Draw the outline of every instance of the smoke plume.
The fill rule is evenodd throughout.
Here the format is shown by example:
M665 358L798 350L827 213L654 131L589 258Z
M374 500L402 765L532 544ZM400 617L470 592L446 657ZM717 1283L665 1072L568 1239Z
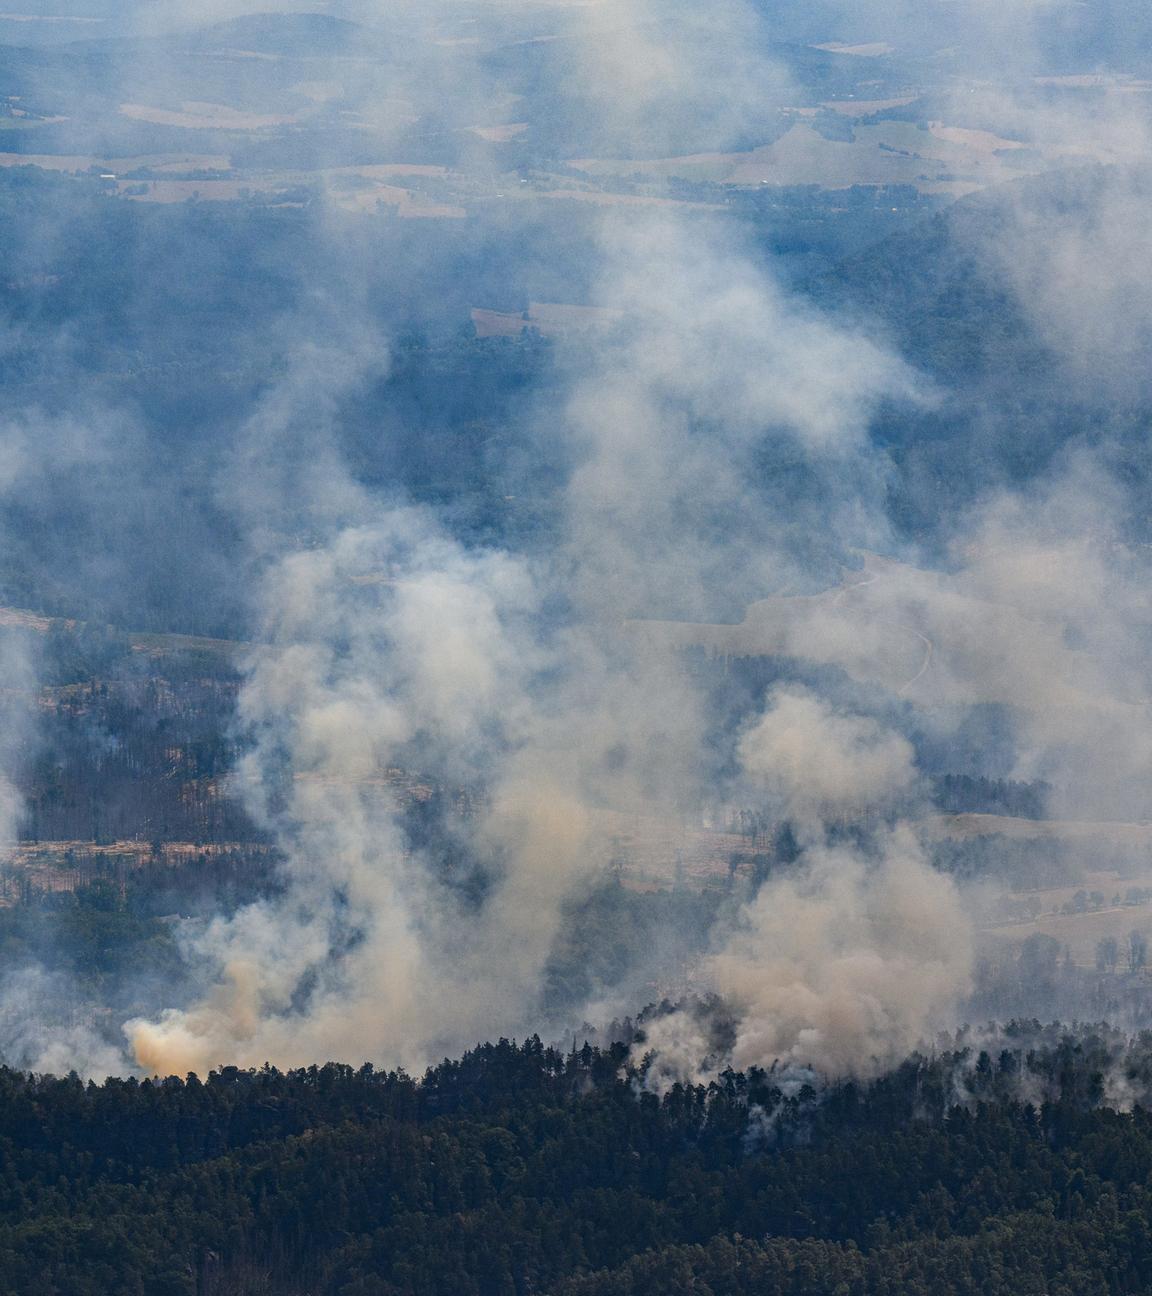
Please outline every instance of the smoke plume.
M792 845L731 874L684 975L692 997L644 1025L653 1087L775 1061L837 1073L875 1074L955 1017L971 987L976 944L970 897L932 864L925 823L933 814L924 733L945 746L959 718L1000 708L1012 716L1011 777L1051 784L1053 813L1146 818L1149 607L1143 489L1128 437L1093 435L1086 409L1135 421L1149 318L1146 286L1131 271L1146 251L1146 115L1135 97L1076 100L1047 22L1076 25L1063 4L819 5L820 49L810 15L729 0L702 13L675 0L560 6L553 27L522 7L461 17L451 6L347 6L370 27L317 66L357 108L364 135L411 147L410 127L436 113L436 146L526 210L542 170L529 148L497 182L483 132L525 127L497 75L507 33L544 51L532 76L556 86L547 131L574 205L597 198L579 273L596 324L562 340L535 389L502 408L505 458L486 467L522 512L519 526L476 525L466 509L362 471L361 459L404 440L404 411L386 410L356 444L342 424L382 388L407 345L379 317L373 295L386 280L407 301L451 277L415 236L380 253L348 223L371 182L358 158L329 158L308 227L324 257L286 270L292 305L258 319L229 379L250 395L243 418L223 424L210 448L212 497L187 525L190 549L204 540L203 580L240 609L247 634L232 736L242 754L229 786L280 853L277 889L232 911L179 926L194 992L124 1024L125 1064L151 1074L333 1059L418 1067L482 1038L563 1029L585 1013L639 1008L598 987L590 1003L556 1005L547 988L574 909L611 883L635 825L672 825L684 836L750 808ZM907 58L888 79L944 61L939 109L961 125L922 131L925 194L956 193L934 151L957 140L1034 168L1086 168L1089 208L1031 178L1013 183L984 230L966 248L1034 349L1067 383L1041 416L1059 447L1018 467L1015 394L982 389L977 412L930 349L902 354L902 320L858 300L841 310L826 282L797 291L722 186L653 198L640 167L678 156L701 176L804 122L820 146L854 146L855 112L837 114L785 69L795 41L835 84L836 59ZM110 412L95 399L76 424L36 414L32 433L14 422L0 446L0 474L33 482L46 500L63 472L92 545L79 561L95 586L114 589L127 570L158 604L166 566L151 552L181 508L181 460L147 440L148 411ZM29 1043L26 1009L13 1008L12 1048L46 1066L114 1067L104 1050L75 1032ZM931 467L957 412L988 461L973 500ZM163 5L133 11L137 36L285 7L215 1L191 14ZM591 138L622 171L618 190L590 191L575 146ZM128 543L90 478L145 506ZM63 338L45 362L53 379L83 370L86 339ZM0 743L0 840L15 836L18 812ZM656 951L638 951L633 981L659 992ZM137 85L154 86L166 73L141 51ZM4 998L32 1003L45 985L26 980ZM219 529L237 539L226 560L206 542ZM879 97L860 120L906 103ZM907 519L940 514L928 535Z

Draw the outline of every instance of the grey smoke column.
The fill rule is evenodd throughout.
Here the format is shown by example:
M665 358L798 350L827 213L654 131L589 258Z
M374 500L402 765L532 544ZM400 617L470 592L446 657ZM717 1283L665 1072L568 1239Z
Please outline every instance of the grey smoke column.
M149 1070L202 1069L220 1061L301 1063L321 1056L421 1063L441 1050L538 1025L543 973L568 901L596 880L608 858L606 819L612 813L670 814L704 796L710 719L675 654L644 650L620 631L629 614L666 604L705 610L721 597L759 592L791 561L779 524L748 484L753 456L766 439L819 458L843 484L866 462L869 413L882 398L914 398L916 380L885 348L791 301L721 227L647 216L604 223L599 304L620 313L621 322L575 375L560 424L559 460L572 462L555 547L525 556L461 546L424 510L389 507L352 485L323 438L282 477L287 498L324 529L321 543L276 559L261 596L269 647L253 655L240 712L257 745L240 775L251 802L277 833L288 857L288 896L213 923L194 949L219 978L200 1004L127 1026L135 1056ZM479 908L464 905L404 841L385 771L403 761L447 783L475 782L487 791L470 843L487 867L488 887ZM292 394L307 388L292 380L252 424L257 445L277 445L282 427L298 447L303 430ZM858 505L871 527L874 501Z

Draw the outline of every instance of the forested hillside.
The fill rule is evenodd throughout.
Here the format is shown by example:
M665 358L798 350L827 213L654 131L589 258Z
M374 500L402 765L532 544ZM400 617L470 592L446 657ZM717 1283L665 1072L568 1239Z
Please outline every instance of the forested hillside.
M726 1072L707 1085L650 1093L624 1045L562 1053L533 1040L485 1045L423 1077L330 1065L286 1073L225 1067L205 1080L83 1082L0 1072L0 1292L77 1296L285 1292L370 1296L549 1293L566 1296L661 1296L690 1290L716 1293L1001 1295L1146 1292L1152 1279L1151 1116L1142 1106L1123 1113L1106 1104L1145 1091L1151 1073L1147 1040L1126 1049L1109 1033L1045 1031L1034 1023L1011 1027L995 1041L961 1041L933 1056L915 1056L880 1081L815 1089L800 1072Z

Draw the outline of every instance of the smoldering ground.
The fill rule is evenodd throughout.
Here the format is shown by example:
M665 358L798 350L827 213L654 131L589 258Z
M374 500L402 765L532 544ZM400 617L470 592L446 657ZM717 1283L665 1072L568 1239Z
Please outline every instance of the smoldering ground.
M728 906L712 932L695 934L698 986L721 993L737 1021L728 1059L742 1066L782 1059L844 1072L885 1067L956 1013L968 989L974 942L963 895L932 866L916 831L928 798L910 712L1000 702L1020 711L1015 769L1107 813L1139 814L1146 651L1143 560L1126 532L1123 563L1100 530L1130 495L1099 446L1068 449L1037 482L996 484L924 550L895 524L887 504L897 465L874 431L896 411L932 411L949 398L939 379L901 357L888 328L862 314L835 316L782 289L748 237L718 216L643 208L590 223L583 278L611 326L571 348L519 424L505 484L550 482L547 525L518 538L464 533L453 515L356 471L340 426L350 404L395 364L394 342L338 251L346 222L324 206L317 236L341 271L337 290L304 270L293 305L255 335L277 358L212 460L210 508L235 534L236 580L222 578L252 631L235 724L246 753L233 776L239 795L284 852L283 893L186 930L187 957L203 978L202 992L126 1023L131 1065L158 1072L334 1057L416 1065L481 1038L561 1025L545 991L565 922L606 877L619 817L686 818L726 804L752 804L792 828L798 851L791 870ZM739 142L790 87L769 51L749 64L749 37L765 16L725 8L701 45L659 5L568 14L567 104L588 104L601 135L661 154L687 126L667 109L670 95L718 148ZM730 622L756 600L801 590L809 594L775 630L772 651L834 667L834 682L762 691L722 724L674 641L627 630L638 621ZM410 832L385 772L418 769L433 785L476 789L473 813L443 824L456 856L452 868ZM1012 291L1048 321L1056 292L1074 318L1077 276L1022 262ZM675 1013L652 1031L663 1074L697 1075L709 1051ZM624 981L588 991L598 1011L624 1007L647 978L639 956ZM1084 240L1039 238L1028 207L1011 228L1076 267ZM886 553L899 564L836 583L836 563L859 564L858 550ZM483 77L452 88L461 115L491 91ZM1076 332L1047 329L1047 344L1087 355ZM1130 240L1113 240L1117 301ZM419 66L408 69L404 93L427 93ZM432 258L391 271L419 283ZM735 88L714 72L730 56ZM909 643L915 660L888 678ZM1121 202L1107 224L1134 216Z

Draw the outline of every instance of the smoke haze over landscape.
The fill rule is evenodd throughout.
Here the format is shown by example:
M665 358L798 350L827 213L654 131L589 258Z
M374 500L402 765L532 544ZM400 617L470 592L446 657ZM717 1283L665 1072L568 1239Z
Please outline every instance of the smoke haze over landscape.
M605 0L590 4L121 7L84 13L98 34L0 16L0 177L14 232L0 272L2 590L0 816L13 898L72 892L36 853L123 848L122 900L179 847L239 859L219 894L162 890L137 912L148 939L93 975L58 912L12 942L1 982L5 1060L39 1070L150 1074L335 1061L421 1069L487 1038L568 1038L651 1010L627 1042L655 1088L773 1064L868 1078L966 1019L1118 1005L1142 1022L1133 987L1089 949L1144 925L1136 903L1077 905L1073 895L1137 893L1152 875L1147 347L1149 32L1063 4L718 4ZM194 750L197 772L179 797L80 832L101 792L75 792L82 769L144 768L125 735L149 713L164 717L150 750L171 782ZM1031 974L1044 939L1065 951L1066 983Z

